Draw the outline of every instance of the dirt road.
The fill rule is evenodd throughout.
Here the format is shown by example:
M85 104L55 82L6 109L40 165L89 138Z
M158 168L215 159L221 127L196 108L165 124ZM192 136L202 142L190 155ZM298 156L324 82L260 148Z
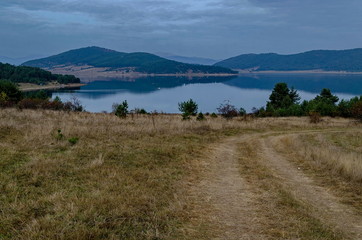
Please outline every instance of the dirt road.
M267 134L248 134L238 137L231 137L218 144L213 145L208 156L204 161L205 172L195 190L200 192L211 208L210 213L211 220L219 229L214 239L358 239L362 239L362 216L358 215L355 209L342 203L341 199L331 193L328 188L318 185L313 178L306 174L285 156L273 149L273 142L278 141L280 137L288 133L271 133ZM308 134L307 130L292 134Z

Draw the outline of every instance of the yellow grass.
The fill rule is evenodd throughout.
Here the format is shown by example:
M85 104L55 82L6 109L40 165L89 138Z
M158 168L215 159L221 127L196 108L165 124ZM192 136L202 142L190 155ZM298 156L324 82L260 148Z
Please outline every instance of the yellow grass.
M361 152L362 140L362 131L355 130L354 132L343 131L336 133L321 133L310 135L298 136L300 135L291 135L283 137L280 141L285 144L280 147L283 148L287 148L291 149L305 159L310 161L315 165L328 167L330 171L343 176L354 181L362 181L362 156Z
M192 229L186 228L193 220L189 210L191 206L187 199L187 181L194 178L197 173L197 159L205 156L203 152L208 145L230 135L251 132L269 132L317 129L340 128L354 125L353 121L342 119L326 119L320 124L312 126L307 118L253 119L246 120L236 119L229 121L220 118L203 121L182 121L180 115L138 115L122 119L110 114L73 113L8 109L0 109L0 239L208 239L207 227L202 226L202 231L196 225ZM74 136L80 140L73 145L67 141Z

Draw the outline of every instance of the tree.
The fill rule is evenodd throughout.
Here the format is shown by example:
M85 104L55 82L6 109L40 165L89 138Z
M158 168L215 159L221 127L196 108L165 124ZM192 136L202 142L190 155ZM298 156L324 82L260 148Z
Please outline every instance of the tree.
M333 95L329 89L324 88L319 95L318 95L312 100L308 102L307 107L307 113L312 112L317 112L323 116L334 116L338 115L338 109L336 105L336 101L337 103L339 99L337 96Z
M180 110L183 114L183 119L189 119L190 116L196 116L198 109L198 104L191 99L187 100L189 101L182 102L178 104L179 108L179 112Z
M241 107L239 110L239 115L242 116L246 115L246 110L245 109Z
M23 98L23 94L22 93L15 84L9 81L5 80L0 80L0 93L4 99L5 99L8 101L17 103L18 102Z
M122 118L126 118L126 117L128 113L128 103L126 100L124 101L116 107L115 114L117 116Z
M299 95L295 89L293 88L289 89L286 83L277 83L274 88L269 98L270 101L267 102L267 111L271 110L272 111L283 108L287 108L293 105L298 103L300 99Z
M323 101L333 104L337 103L339 100L339 98L331 93L330 89L324 88L323 88L320 94L321 95L316 96L315 100L318 101Z

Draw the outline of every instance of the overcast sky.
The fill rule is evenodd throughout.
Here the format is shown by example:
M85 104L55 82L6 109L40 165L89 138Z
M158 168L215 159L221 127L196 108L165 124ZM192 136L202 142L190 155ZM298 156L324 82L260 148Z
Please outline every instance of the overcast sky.
M280 53L295 53L315 49L345 49L362 47L362 0L153 0L6 0L0 0L0 56L14 57L37 56L47 56L68 50L88 46L99 46L125 52L143 51L148 52L167 52L185 56L195 56L222 59L245 53L275 52Z

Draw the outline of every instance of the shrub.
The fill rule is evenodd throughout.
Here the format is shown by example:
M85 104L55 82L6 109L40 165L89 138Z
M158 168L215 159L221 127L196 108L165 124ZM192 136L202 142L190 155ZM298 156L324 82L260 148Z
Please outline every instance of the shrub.
M180 110L183 114L183 120L186 117L192 116L196 116L198 109L198 104L191 99L190 100L183 102L182 102L178 104L179 108L179 112Z
M63 110L64 108L64 104L62 102L54 100L55 101L43 101L42 106L41 104L41 108L45 109L54 110Z
M68 141L71 145L75 145L79 140L79 138L75 137L71 137L73 138L69 138Z
M42 107L44 103L44 100L38 99L34 99L26 98L18 102L18 105L19 109L37 109Z
M190 120L191 118L189 114L183 113L182 114L182 120Z
M239 111L239 115L242 116L246 115L246 110L244 108L240 108Z
M320 113L317 112L313 112L313 111L309 113L310 122L313 123L317 123L321 122L321 117Z
M14 102L16 103L20 101L23 97L23 95L22 93L15 84L9 81L5 80L0 80L0 90L1 98L6 98L6 101Z
M24 97L26 98L35 99L39 99L46 100L50 98L51 98L51 93L47 91L43 90L38 90L40 91L33 91L25 93L24 92Z
M217 118L218 117L216 113L213 112L210 116L213 118Z
M354 104L352 108L352 116L355 118L360 120L361 122L362 120L362 100L360 100Z
M203 113L201 111L197 116L196 120L201 121L205 120L205 117Z
M136 114L148 114L146 110L142 108L140 109L141 108L136 108L132 111Z
M232 119L234 117L238 116L238 111L235 106L231 105L230 102L231 101L225 101L225 103L221 104L217 109L219 113L222 116L227 119Z
M128 113L128 103L126 99L125 102L124 100L121 104L120 103L117 107L115 111L115 115L121 118L126 118L126 117Z

